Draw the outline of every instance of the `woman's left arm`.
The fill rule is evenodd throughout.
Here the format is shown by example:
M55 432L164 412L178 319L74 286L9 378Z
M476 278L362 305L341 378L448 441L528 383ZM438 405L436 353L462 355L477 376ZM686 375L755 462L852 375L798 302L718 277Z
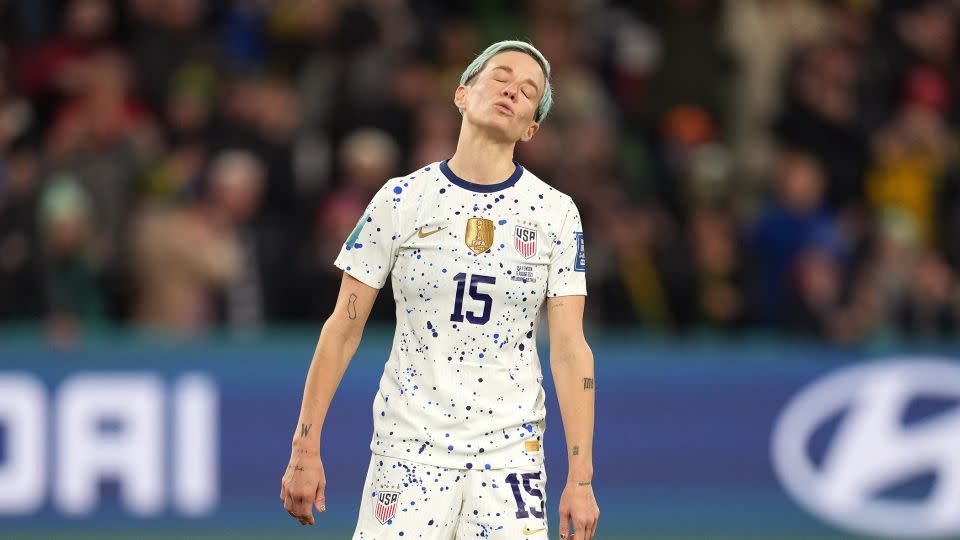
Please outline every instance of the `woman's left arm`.
M594 358L583 333L584 296L573 295L547 298L547 307L550 341L550 365L558 397L567 445L569 467L566 485L560 499L560 538L567 538L572 520L574 537L587 540L594 536L599 516L599 509L595 499L592 485L593 469L592 451L594 420L595 392Z

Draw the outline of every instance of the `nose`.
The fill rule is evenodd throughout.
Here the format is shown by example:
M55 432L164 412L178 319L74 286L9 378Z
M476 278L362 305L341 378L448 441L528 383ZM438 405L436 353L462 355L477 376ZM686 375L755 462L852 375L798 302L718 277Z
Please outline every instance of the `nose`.
M511 101L515 100L517 93L517 88L511 84L504 88L502 94L506 97L510 99Z

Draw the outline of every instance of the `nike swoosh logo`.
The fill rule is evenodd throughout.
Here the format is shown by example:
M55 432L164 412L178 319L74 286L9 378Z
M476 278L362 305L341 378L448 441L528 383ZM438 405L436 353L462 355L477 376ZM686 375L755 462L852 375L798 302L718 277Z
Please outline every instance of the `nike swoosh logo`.
M525 527L523 531L522 531L525 536L531 535L545 530L545 528L535 529L537 530L531 530L527 527Z
M427 232L424 232L424 228L422 226L418 231L418 237L421 238L425 238L431 235L444 229L446 227L441 227L435 230Z

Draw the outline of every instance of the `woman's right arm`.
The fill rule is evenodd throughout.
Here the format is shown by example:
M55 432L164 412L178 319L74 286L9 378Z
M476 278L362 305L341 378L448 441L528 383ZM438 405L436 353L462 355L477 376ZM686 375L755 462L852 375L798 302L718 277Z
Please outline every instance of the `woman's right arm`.
M288 513L303 524L314 524L312 506L316 506L319 512L325 511L325 476L320 458L320 442L322 427L332 398L360 342L364 327L379 290L363 283L344 272L337 301L333 312L323 325L306 379L299 419L293 434L291 457L283 477L280 497Z

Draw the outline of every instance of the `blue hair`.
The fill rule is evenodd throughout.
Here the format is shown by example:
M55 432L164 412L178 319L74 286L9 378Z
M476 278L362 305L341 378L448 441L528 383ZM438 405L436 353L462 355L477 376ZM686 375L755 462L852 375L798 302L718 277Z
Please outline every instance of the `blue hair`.
M460 84L467 85L476 75L480 73L490 58L502 52L509 51L517 51L525 53L538 62L544 74L545 82L545 87L535 114L536 122L541 123L547 115L553 104L553 94L550 80L551 72L550 64L538 49L531 44L523 41L505 40L490 45L467 66L460 79Z

